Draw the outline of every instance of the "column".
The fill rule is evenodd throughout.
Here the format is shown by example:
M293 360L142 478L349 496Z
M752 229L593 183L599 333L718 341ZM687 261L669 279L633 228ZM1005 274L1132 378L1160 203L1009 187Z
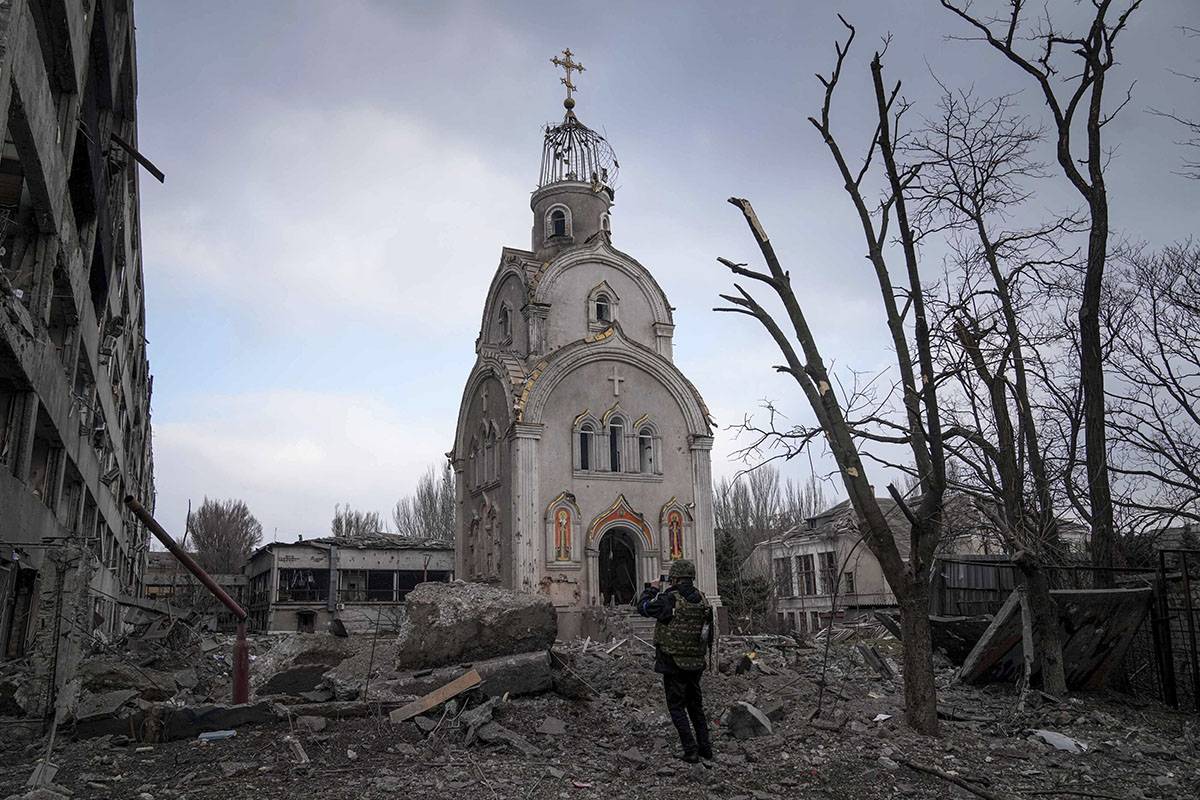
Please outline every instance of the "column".
M654 323L653 327L655 335L655 344L657 352L669 361L673 361L673 335L674 325L667 323Z
M456 504L454 540L455 548L454 575L456 579L468 580L469 574L465 562L467 523L468 511L465 504L465 496L464 463L462 459L452 458L451 463L455 478L455 500Z
M512 550L513 588L519 591L534 592L538 591L545 554L540 515L537 505L539 480L538 471L538 448L544 425L517 423L513 426L512 441Z
M550 306L542 303L530 303L523 307L522 312L528 324L529 338L529 354L537 358L545 353L547 348L546 337L546 322Z
M690 436L689 444L692 460L695 505L694 512L694 529L695 533L697 581L699 587L713 605L720 605L717 587L715 560L715 538L714 534L711 465L710 459L713 440L711 436Z
M31 469L33 449L39 406L39 400L36 392L30 391L25 393L15 419L16 439L12 457L13 463L13 472L16 478L24 483L28 483Z

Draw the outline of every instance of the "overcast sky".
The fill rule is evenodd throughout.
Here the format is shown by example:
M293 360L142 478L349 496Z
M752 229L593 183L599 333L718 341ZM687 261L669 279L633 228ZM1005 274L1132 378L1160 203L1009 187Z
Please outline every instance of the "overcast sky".
M729 426L769 397L800 419L810 418L795 387L769 370L779 357L751 319L710 311L730 282L714 258L754 261L758 253L729 195L750 197L794 279L827 357L842 367L876 371L891 358L857 223L824 146L805 118L818 110L822 90L813 75L830 69L840 10L859 30L833 120L849 146L864 144L871 98L867 65L883 34L894 34L884 67L915 105L911 118L932 112L937 93L932 76L987 96L1020 90L1025 111L1037 122L1047 119L1038 97L1010 64L980 44L946 39L968 31L933 0L750 3L548 3L222 2L140 2L136 8L140 147L168 176L164 186L143 175L142 216L159 520L180 533L189 499L238 497L246 501L271 540L327 534L335 502L384 513L450 448L463 384L473 362L482 302L503 245L527 248L543 124L561 119L561 88L549 58L568 45L587 69L577 80L579 118L607 135L622 165L613 218L614 244L650 268L676 307L675 360L703 393L720 426L712 464L716 476L737 471ZM1157 245L1194 234L1199 184L1177 177L1179 133L1149 108L1198 112L1200 91L1171 71L1198 71L1197 39L1185 40L1180 25L1200 25L1200 2L1154 0L1136 15L1118 47L1120 65L1110 77L1112 103L1135 78L1134 100L1104 133L1115 152L1108 173L1114 226L1120 235ZM1041 185L1033 210L1050 213L1079 203L1057 175ZM1048 0L1052 10L1071 13L1074 1ZM787 466L788 475L807 476L808 463Z

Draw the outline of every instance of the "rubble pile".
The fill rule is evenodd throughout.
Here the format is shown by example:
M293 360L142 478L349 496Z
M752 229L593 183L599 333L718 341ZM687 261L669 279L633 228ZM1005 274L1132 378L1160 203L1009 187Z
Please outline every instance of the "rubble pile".
M396 662L398 666L412 668L432 667L454 662L500 656L549 648L557 636L557 613L546 596L515 592L486 584L454 582L421 584L405 597L407 616L397 642Z
M973 686L957 682L957 668L942 656L936 659L942 737L919 736L904 725L901 644L893 637L866 638L866 629L813 646L789 636L723 637L704 680L705 702L715 735L716 762L684 765L664 703L661 677L653 672L653 648L643 637L614 625L612 639L546 640L546 629L524 621L540 613L523 604L509 613L497 607L504 600L484 586L492 601L477 606L490 620L516 620L509 631L490 631L485 648L459 656L459 639L442 632L429 639L457 654L437 664L411 667L401 654L410 637L301 635L258 638L254 703L238 707L189 703L145 698L178 672L167 661L150 664L155 682L121 687L129 671L108 659L89 668L91 688L82 696L144 709L139 726L84 739L69 725L56 749L57 783L75 796L179 800L239 797L395 798L432 796L642 798L679 794L748 800L794 797L832 798L1021 797L1183 798L1200 793L1200 718L1115 694L1079 693L1060 699L999 684ZM0 797L19 796L44 749L42 742L10 742L1 756L11 768L0 778ZM270 693L301 666L327 667L311 691ZM469 604L430 602L428 609L444 608L443 628L470 628ZM502 636L529 649L498 654L491 648Z

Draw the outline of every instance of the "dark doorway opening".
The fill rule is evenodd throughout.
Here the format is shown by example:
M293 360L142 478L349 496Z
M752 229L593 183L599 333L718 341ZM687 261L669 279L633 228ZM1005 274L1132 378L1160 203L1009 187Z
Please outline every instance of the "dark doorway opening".
M605 534L600 543L599 552L599 582L601 599L604 605L633 604L637 591L637 548L632 532L624 528L617 528Z

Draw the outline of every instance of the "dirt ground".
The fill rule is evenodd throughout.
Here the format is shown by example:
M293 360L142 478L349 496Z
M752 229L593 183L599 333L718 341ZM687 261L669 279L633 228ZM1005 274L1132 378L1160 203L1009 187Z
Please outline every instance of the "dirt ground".
M424 725L438 727L427 735L412 721L393 726L385 716L331 720L323 731L310 731L295 720L238 728L236 737L207 744L194 740L148 745L118 737L60 742L53 760L61 767L56 782L77 798L137 798L141 800L446 797L481 798L660 798L681 793L693 798L955 798L976 796L944 779L909 766L930 766L962 778L995 797L1192 798L1200 796L1200 718L1115 694L1074 696L1060 703L1033 694L1021 712L1013 688L951 686L953 668L944 667L938 677L944 717L941 738L919 737L903 725L899 681L881 679L846 642L831 647L821 719L842 726L835 731L813 726L807 718L816 705L823 650L758 645L759 668L735 675L732 666L754 643L726 642L720 670L710 671L705 680L707 711L715 722L732 702L744 700L764 706L782 700L786 714L770 735L736 741L717 726L715 763L691 766L677 759L678 745L663 704L649 649L631 640L609 655L597 648L581 654L579 642L560 648L567 685L584 699L568 699L555 693L512 700L496 709L497 722L528 740L536 755L506 744L464 743L464 732L455 719L462 706L438 709ZM45 743L11 745L4 751L0 795L19 794ZM1056 750L1031 732L1040 729L1066 735L1086 744L1084 753ZM299 740L311 762L299 765L285 736ZM877 643L885 655L895 642Z

